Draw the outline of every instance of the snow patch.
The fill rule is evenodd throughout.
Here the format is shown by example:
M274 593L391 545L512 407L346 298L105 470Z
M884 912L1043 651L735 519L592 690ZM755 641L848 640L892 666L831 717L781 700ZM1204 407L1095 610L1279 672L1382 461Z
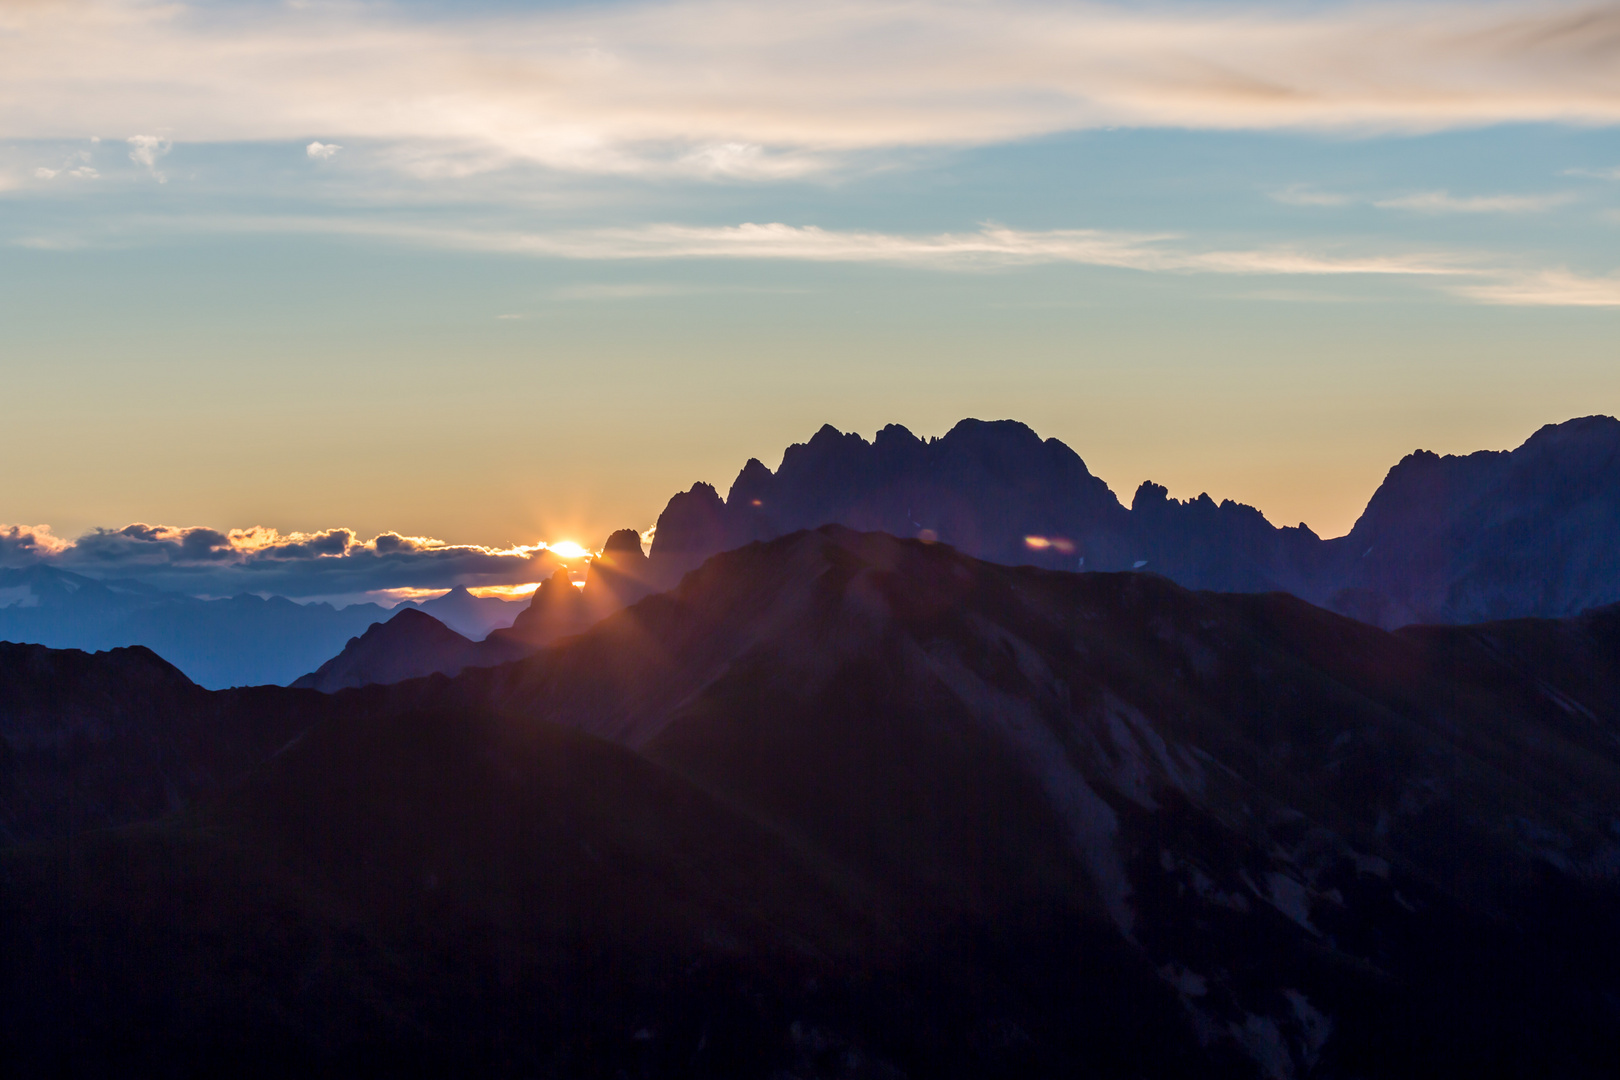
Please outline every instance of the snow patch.
M1272 872L1262 875L1267 885L1267 892L1264 898L1286 916L1311 933L1319 936L1320 931L1311 924L1309 916L1310 908L1309 892L1304 884L1282 873Z
M40 606L40 599L26 583L22 585L0 588L0 609L15 608L32 608Z

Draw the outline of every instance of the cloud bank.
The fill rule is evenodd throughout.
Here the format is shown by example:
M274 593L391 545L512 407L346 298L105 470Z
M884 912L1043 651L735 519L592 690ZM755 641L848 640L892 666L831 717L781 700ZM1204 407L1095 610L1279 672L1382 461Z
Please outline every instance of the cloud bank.
M542 544L504 548L447 544L436 539L384 533L364 541L348 528L286 534L264 527L228 530L135 523L120 529L96 529L71 541L54 536L48 526L0 525L0 569L46 565L103 580L133 580L160 589L201 596L229 596L246 592L281 595L296 599L352 595L393 590L527 584L546 578L562 561Z
M1605 125L1620 121L1620 7L1612 3L1346 4L1312 6L1060 4L1039 0L896 0L808 4L774 0L697 0L455 15L369 4L201 5L122 0L44 0L0 6L0 137L51 139L157 131L176 143L316 139L310 149L364 141L387 150L395 167L427 175L459 175L524 162L587 172L669 172L726 178L785 179L834 168L849 153L910 147L981 145L1101 126L1414 132L1530 120ZM131 143L151 168L158 144L135 143Z

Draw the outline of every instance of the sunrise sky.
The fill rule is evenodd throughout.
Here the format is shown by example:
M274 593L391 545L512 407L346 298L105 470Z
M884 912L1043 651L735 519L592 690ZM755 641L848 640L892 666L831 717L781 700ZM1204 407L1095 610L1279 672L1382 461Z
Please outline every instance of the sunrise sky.
M770 464L825 423L870 436L890 421L935 436L964 416L1019 419L1070 444L1125 502L1142 479L1255 504L1274 522L1345 533L1386 470L1406 452L1513 447L1541 425L1620 406L1620 4L908 3L149 3L132 0L0 0L0 522L49 526L58 539L131 524L399 535L500 549L650 527L669 494L704 479L724 489L750 455Z

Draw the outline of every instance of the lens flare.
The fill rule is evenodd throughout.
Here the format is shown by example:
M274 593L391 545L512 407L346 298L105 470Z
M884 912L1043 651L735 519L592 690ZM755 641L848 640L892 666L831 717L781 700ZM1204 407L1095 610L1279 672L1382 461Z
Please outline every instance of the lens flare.
M570 540L565 540L545 545L547 550L565 559L575 559L587 556L591 553L579 544Z

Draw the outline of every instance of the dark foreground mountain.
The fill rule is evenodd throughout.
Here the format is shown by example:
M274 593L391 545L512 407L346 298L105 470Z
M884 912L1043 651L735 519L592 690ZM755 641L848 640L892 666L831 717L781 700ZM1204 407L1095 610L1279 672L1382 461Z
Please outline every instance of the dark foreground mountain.
M265 760L311 722L295 702L273 692L209 693L148 649L137 646L96 654L0 642L0 845L47 838L157 817L229 782Z
M483 1073L570 1076L1611 1076L1620 1039L1620 614L1388 633L1283 596L1197 594L1147 574L1064 574L978 562L940 546L828 528L736 550L580 635L511 665L327 695L269 689L203 696L220 718L276 700L304 733L243 780L162 821L13 850L0 858L0 1050L27 1071Z
M1254 507L1213 499L1174 500L1161 485L1142 483L1127 510L1070 448L1014 422L964 420L943 437L922 441L897 424L885 427L871 443L826 425L806 444L790 446L775 473L755 459L745 464L724 500L706 483L673 497L660 517L651 556L653 576L667 586L715 552L827 523L943 540L980 559L1061 569L1148 569L1193 588L1254 592L1282 590L1387 628L1419 622L1461 623L1526 616L1566 617L1620 598L1620 421L1599 415L1544 427L1513 452L1483 451L1459 458L1417 451L1393 467L1350 534L1325 542L1305 526L1276 528Z
M383 623L375 623L362 635L349 641L343 651L316 670L297 679L290 685L330 693L345 688L392 683L428 674L454 675L471 666L491 666L525 656L533 650L511 640L471 641L419 609L406 609Z

